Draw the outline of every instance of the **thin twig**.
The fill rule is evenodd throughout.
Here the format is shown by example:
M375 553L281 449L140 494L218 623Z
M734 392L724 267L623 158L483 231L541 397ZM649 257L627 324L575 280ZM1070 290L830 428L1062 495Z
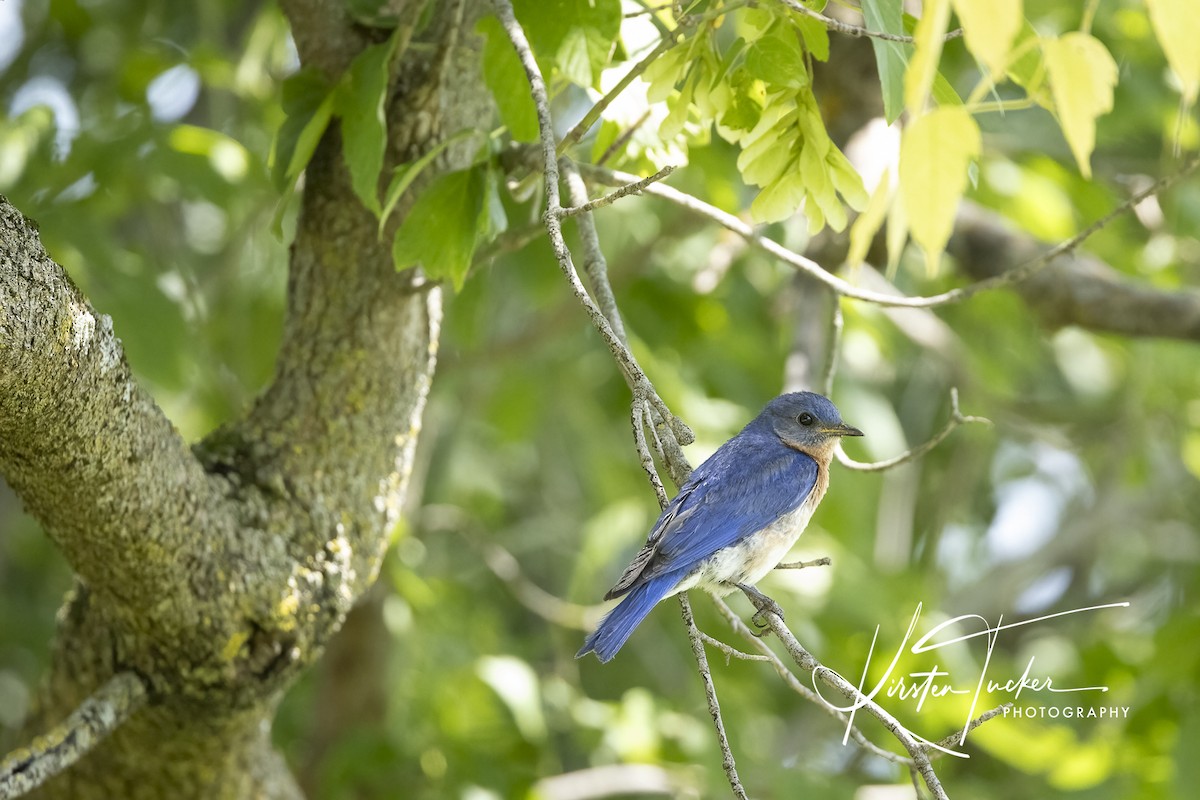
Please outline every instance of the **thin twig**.
M775 670L791 690L807 701L811 702L834 719L844 725L848 723L848 716L827 703L814 691L800 682L799 678L789 669L764 640L748 627L732 608L720 598L712 594L711 599L736 633L742 636L764 655ZM911 765L911 759L886 750L871 742L857 726L849 725L850 736L865 749L875 755L897 764Z
M484 562L496 577L508 586L517 600L528 610L560 627L587 630L590 626L588 619L590 613L587 607L567 601L550 593L524 575L518 560L511 552L497 544L472 538L472 542L480 548Z
M569 201L574 205L571 209L559 209L558 217L574 216L568 211L575 211L580 215L576 222L583 251L583 267L591 285L591 289L597 304L619 339L627 347L628 339L607 271L607 265L593 218L586 208L588 204L587 187L575 166L569 159L564 158L559 161L564 176Z
M829 348L825 366L825 370L821 385L826 396L832 396L833 390L833 385L840 362L844 327L844 316L841 306L840 298L835 296L831 321L831 326Z
M647 424L653 432L653 426L649 419L649 413L644 402L640 398L635 398L632 403L631 412L631 420L636 447L641 465L647 475L659 504L660 508L665 508L669 502L663 483L655 468L653 459L646 441L645 432Z
M1024 263L997 276L935 295L912 297L897 296L861 289L830 273L819 264L758 234L753 227L740 219L666 184L654 184L645 188L645 192L662 198L725 227L743 238L749 243L812 276L842 296L883 306L914 308L928 308L961 301L980 293L1023 281L1047 266L1055 259L1073 250L1115 218L1127 212L1149 197L1157 195L1194 171L1200 164L1199 157L1188 162L1177 173L1161 178L1146 189L1133 195L1110 212L1075 235ZM589 165L581 165L581 170L589 179L611 185L619 185L638 180L636 175Z
M908 35L874 31L861 27L848 24L826 16L804 5L797 0L779 0L780 3L801 14L817 21L824 25L828 30L854 38L860 38L864 37L910 44L914 43L914 38ZM963 32L961 28L948 32L943 37L943 41L957 38L962 36Z
M992 424L991 420L983 417L964 415L960 412L957 388L953 386L950 391L951 405L951 415L944 428L924 443L892 458L876 462L859 462L849 457L839 447L835 452L840 463L849 469L865 472L883 471L916 459L933 449L952 433L960 425L970 423Z
M801 561L781 563L776 565L774 569L796 570L821 566L830 566L832 562L831 558L828 556L809 561Z
M588 213L598 208L607 206L619 199L632 194L640 194L649 185L665 178L676 170L677 166L669 165L648 177L621 187L595 200L586 201L586 190L584 194L585 202L561 209L560 217L566 218ZM572 203L576 202L572 196Z
M697 628L698 635L707 643L725 653L726 657L726 665L729 665L731 657L749 661L759 661L770 662L770 657L762 654L755 654L747 653L736 648L709 635L703 631Z
M126 671L116 674L90 696L65 720L34 740L30 746L13 751L0 764L0 800L8 800L25 794L72 765L89 752L115 730L135 711L145 704L147 697L146 686L135 673Z
M580 140L595 123L614 100L659 57L678 43L675 35L681 28L677 28L670 36L663 38L657 46L625 74L620 81L607 92L563 138L558 147L558 152L563 153Z
M947 736L935 743L933 747L947 749L963 745L966 735L991 719L1003 714L1014 706L1011 701L998 707L991 709L968 723L965 730L961 730ZM930 753L931 760L942 757L945 753L940 750Z
M677 483L682 483L688 471L682 459L681 444L691 444L695 436L682 420L674 416L654 388L632 354L584 287L575 268L562 232L558 158L546 85L524 32L514 16L510 0L494 0L500 22L517 52L529 82L538 120L547 205L543 219L555 258L574 293L612 354L633 394L645 398L661 418L663 427L671 432L666 444L667 466Z
M596 161L597 164L603 165L616 154L621 151L646 121L648 121L651 115L651 111L648 107L637 120L624 131L610 144Z
M908 753L916 769L936 800L949 800L933 768L924 742L918 740L891 714L861 693L858 688L836 672L823 665L803 647L778 615L768 609L759 613L770 629L779 639L797 666L813 675L814 680L819 679L882 723L887 730L898 740Z
M734 796L740 800L748 800L737 772L736 765L724 726L719 704L704 647L704 641L695 623L693 613L685 592L678 595L683 620L689 636L701 679L703 683L710 714L714 723L720 748L722 753L722 765Z

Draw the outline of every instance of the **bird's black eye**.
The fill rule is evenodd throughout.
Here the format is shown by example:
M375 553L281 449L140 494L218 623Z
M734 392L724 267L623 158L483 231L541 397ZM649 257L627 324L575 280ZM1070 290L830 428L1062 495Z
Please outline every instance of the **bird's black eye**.
M804 426L811 426L815 421L814 416L808 412L804 412L797 417L797 421Z

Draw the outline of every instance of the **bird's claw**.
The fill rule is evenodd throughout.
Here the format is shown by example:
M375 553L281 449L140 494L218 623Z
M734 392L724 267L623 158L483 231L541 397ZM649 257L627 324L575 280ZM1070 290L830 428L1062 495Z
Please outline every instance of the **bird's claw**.
M770 625L765 617L768 613L776 615L781 621L785 617L783 609L775 600L759 591L754 587L747 584L737 584L737 588L741 589L756 608L756 612L751 618L752 625L760 631L757 635L762 635Z

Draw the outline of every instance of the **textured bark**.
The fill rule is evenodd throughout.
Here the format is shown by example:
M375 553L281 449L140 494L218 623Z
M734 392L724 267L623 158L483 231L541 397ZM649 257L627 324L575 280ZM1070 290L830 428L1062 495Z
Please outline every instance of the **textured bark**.
M400 510L436 353L441 308L439 290L414 270L396 274L373 219L351 192L336 124L326 134L306 172L301 216L291 253L287 318L274 381L248 413L190 449L132 377L109 319L96 312L41 247L34 227L6 202L0 202L0 469L73 566L79 578L62 611L54 656L31 733L64 718L117 671L135 671L148 687L150 702L88 756L42 789L45 797L201 798L298 797L300 790L269 741L270 720L284 690L314 659L373 580ZM470 25L479 3L439 3L420 50L399 60L390 103L390 164L406 160L490 114ZM285 3L303 62L335 76L382 33L353 25L340 1L300 0ZM449 148L439 167L461 166L465 151Z

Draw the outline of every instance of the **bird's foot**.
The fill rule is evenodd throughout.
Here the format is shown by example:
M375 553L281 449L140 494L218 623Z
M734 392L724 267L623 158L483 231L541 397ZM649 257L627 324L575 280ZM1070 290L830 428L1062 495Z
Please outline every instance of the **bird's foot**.
M775 600L761 592L755 587L748 584L738 583L736 587L742 590L758 611L751 618L751 623L763 633L769 626L765 616L768 612L775 615L782 621L785 616L783 610Z

